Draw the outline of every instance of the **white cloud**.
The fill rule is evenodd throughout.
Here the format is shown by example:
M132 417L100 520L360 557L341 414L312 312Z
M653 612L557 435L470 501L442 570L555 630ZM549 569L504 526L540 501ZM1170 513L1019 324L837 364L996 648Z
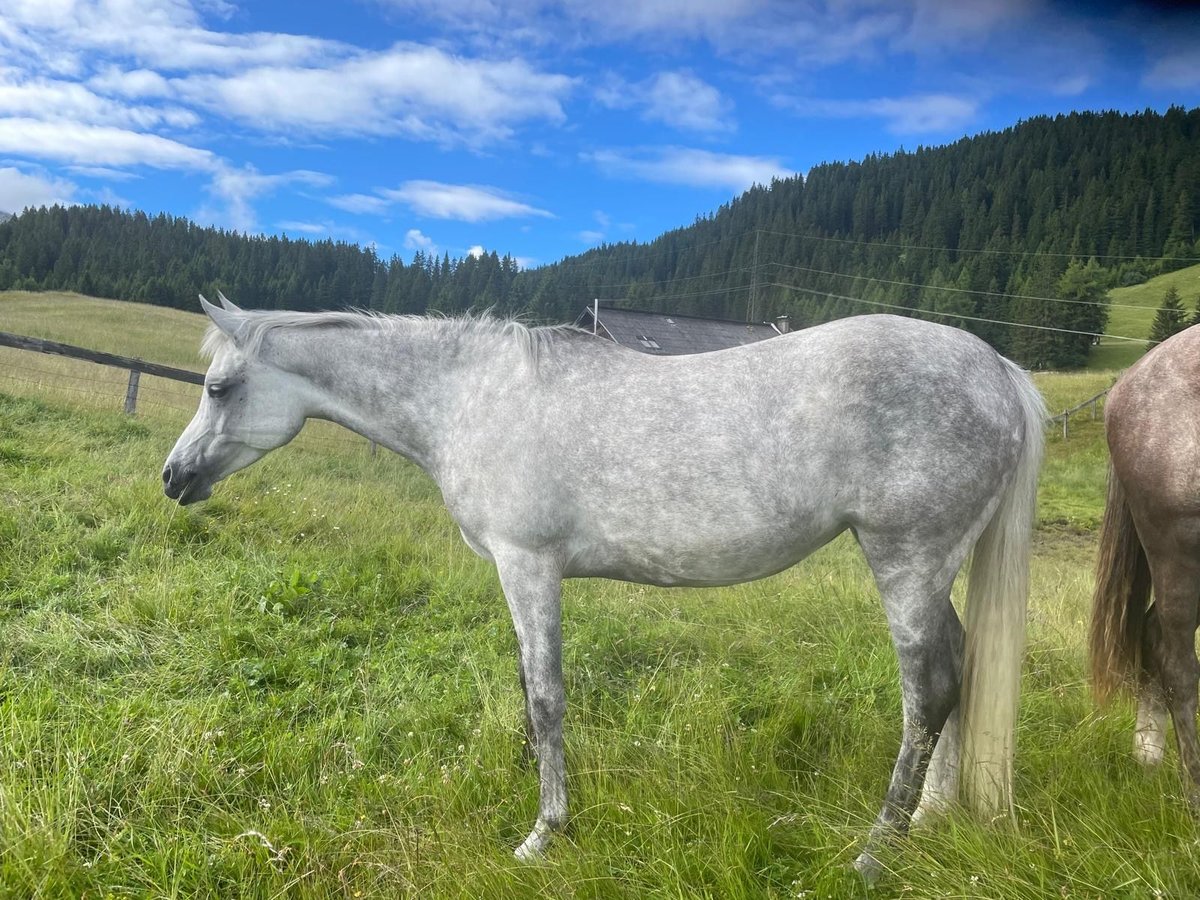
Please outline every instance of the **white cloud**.
M89 202L98 203L121 209L133 209L135 205L106 185L96 189L81 189L81 200L85 199Z
M1155 88L1173 90L1189 89L1200 85L1200 48L1195 43L1162 53L1143 78L1144 84Z
M775 97L776 104L792 109L800 115L829 118L879 118L884 120L889 131L899 134L943 133L966 129L974 119L978 110L978 100L946 94L922 94L904 97L859 99L803 99Z
M588 0L382 0L407 18L416 16L462 32L474 33L495 46L551 46L555 49L632 42L640 43L654 50L691 41L705 41L719 53L741 57L785 53L789 64L831 63L864 56L876 51L881 43L904 35L913 17L913 0L894 2L875 0L609 0L602 4Z
M605 105L619 109L639 108L643 118L649 121L659 121L677 129L702 132L732 131L735 126L732 116L732 103L710 84L687 72L661 72L641 82L631 83L615 77L597 91L597 98Z
M328 185L332 180L328 175L306 170L298 170L275 174L263 174L250 165L240 168L223 166L214 174L208 190L225 205L221 211L204 210L204 218L219 222L237 230L248 231L257 228L257 220L250 201L288 185L297 184L319 187Z
M75 185L68 181L28 174L13 167L2 167L0 171L0 211L16 214L28 207L71 203L77 189Z
M298 232L306 234L324 234L328 229L326 225L318 223L288 220L277 223L276 227L285 232Z
M896 41L897 46L915 51L938 46L959 45L969 41L982 39L998 30L1008 29L1036 14L1039 6L1038 0L972 0L968 3L957 0L913 0L910 20L904 32Z
M393 8L439 21L443 24L461 29L488 32L504 29L528 40L551 39L544 33L555 26L595 42L602 42L624 36L668 33L695 36L718 33L764 8L775 4L761 0L611 0L601 5L588 0L505 0L384 0ZM584 24L590 27L584 32L579 28Z
M646 113L649 118L662 121L677 128L699 131L726 131L732 128L731 105L718 90L700 79L687 73L667 72L656 75L652 80L648 92Z
M255 65L292 65L312 63L346 52L346 46L334 41L290 34L215 32L204 28L197 10L186 0L11 0L5 4L0 40L54 73L81 72L83 58L95 50L138 61L145 66L166 71L227 70Z
M190 146L158 135L138 132L112 126L92 125L67 121L42 121L25 117L0 118L0 152L87 166L118 167L143 165L155 168L201 171L214 171L220 167L218 157L210 151Z
M418 250L436 253L438 248L434 241L419 230L414 228L407 231L405 235L404 245L407 249L414 250Z
M456 185L424 180L407 181L397 189L381 190L380 195L389 200L403 203L418 214L434 218L473 222L481 222L507 218L539 217L554 218L552 213L511 198L496 188L472 185Z
M177 127L191 127L200 121L194 112L176 107L155 107L140 105L129 105L100 96L77 82L40 78L27 78L9 69L0 73L0 116L30 117L42 120L59 119L81 123L110 125L146 129L165 124Z
M399 134L418 140L463 141L474 144L508 138L518 124L533 120L560 122L566 118L561 103L574 87L574 78L538 71L519 59L493 60L460 58L433 47L404 44L379 53L359 53L324 67L257 67L229 75L198 75L175 79L170 83L179 95L195 105L265 131L301 132L311 137L352 134L372 135Z
M67 171L79 176L114 181L129 181L139 179L141 176L133 172L99 166L77 165L65 166Z
M123 70L115 66L107 66L88 83L97 90L103 93L133 98L170 97L173 92L168 80L158 72L145 69Z
M485 250L483 246L477 244L472 246L467 250L467 255L477 259L485 255Z
M745 190L756 184L769 184L773 178L785 178L795 174L776 157L734 155L680 147L667 147L637 154L626 151L608 150L583 155L584 159L593 163L607 175L663 183L722 189L737 192Z
M1092 78L1084 73L1072 76L1066 76L1049 85L1050 92L1058 96L1077 96L1085 91L1091 86Z
M335 207L352 213L381 215L386 212L392 205L391 201L380 196L355 193L346 195L340 195L327 198L328 202Z
M578 233L579 239L586 244L593 245L602 242L605 238L605 232L596 230L584 230Z

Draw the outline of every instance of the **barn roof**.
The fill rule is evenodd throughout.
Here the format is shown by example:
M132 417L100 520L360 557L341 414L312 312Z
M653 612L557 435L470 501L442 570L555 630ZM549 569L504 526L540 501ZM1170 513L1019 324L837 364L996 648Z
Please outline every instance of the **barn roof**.
M653 355L676 355L700 353L753 343L780 334L779 330L769 324L751 323L600 306L598 323L593 323L596 313L594 306L586 308L576 322L579 327L595 331L621 345Z

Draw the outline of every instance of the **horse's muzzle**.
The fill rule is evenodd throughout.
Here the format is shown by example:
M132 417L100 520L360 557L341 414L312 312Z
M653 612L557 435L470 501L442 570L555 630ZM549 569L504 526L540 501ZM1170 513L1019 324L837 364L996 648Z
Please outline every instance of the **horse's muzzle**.
M165 495L172 500L177 500L179 504L185 506L191 503L206 499L211 495L212 485L201 478L194 468L172 464L168 462L164 467L162 474Z

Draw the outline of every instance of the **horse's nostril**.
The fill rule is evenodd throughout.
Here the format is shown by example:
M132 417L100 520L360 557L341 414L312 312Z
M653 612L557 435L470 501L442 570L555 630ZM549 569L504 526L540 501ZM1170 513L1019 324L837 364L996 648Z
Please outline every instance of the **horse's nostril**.
M162 477L164 484L169 484L171 480L172 470L170 465L166 465L163 470Z

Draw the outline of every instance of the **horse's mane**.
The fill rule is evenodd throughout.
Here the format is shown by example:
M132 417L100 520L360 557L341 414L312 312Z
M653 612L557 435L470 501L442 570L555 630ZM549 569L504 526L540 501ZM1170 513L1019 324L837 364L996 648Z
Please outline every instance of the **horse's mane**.
M541 351L552 342L577 336L590 337L590 333L571 325L531 326L514 319L496 318L488 312L453 316L436 316L400 315L358 310L312 312L243 310L238 315L243 319L235 341L240 351L248 356L258 355L267 335L276 329L331 327L359 329L385 333L396 331L438 330L450 337L508 338L520 347L527 359L535 364ZM210 359L220 350L229 345L233 339L211 323L203 339L201 353Z

